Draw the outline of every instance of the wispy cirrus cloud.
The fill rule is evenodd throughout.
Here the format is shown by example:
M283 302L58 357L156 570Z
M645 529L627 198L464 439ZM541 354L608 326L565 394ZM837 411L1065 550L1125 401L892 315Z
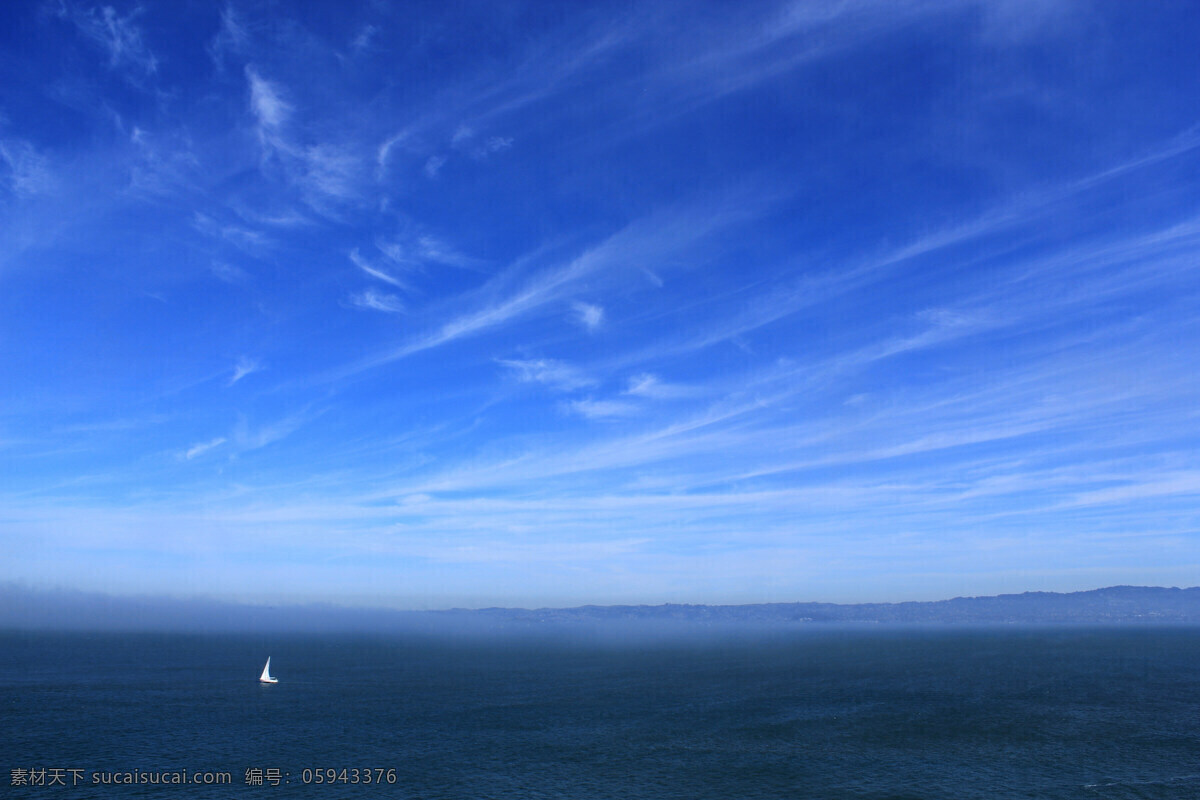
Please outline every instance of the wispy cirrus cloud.
M196 444L189 448L184 455L185 460L191 460L225 444L228 440L224 437L218 437L206 442Z
M278 85L261 76L255 66L249 65L244 68L250 94L250 108L258 122L259 140L272 148L279 148L282 142L280 135L281 129L291 116L293 111L293 106L283 99L282 91Z
M339 201L355 200L359 195L359 187L362 181L362 162L355 148L327 143L308 146L303 152L304 173L300 183L312 196L319 199L330 198Z
M589 419L608 419L628 417L638 413L638 407L634 404L618 400L588 398L570 401L565 405L569 411Z
M475 271L482 271L487 264L482 260L465 254L451 244L442 239L427 233L406 233L402 235L378 239L375 246L391 260L397 264L410 266L430 264L448 266Z
M498 363L511 370L521 381L540 383L560 391L571 391L596 385L596 379L567 363L550 359L499 359Z
M460 125L455 131L450 140L450 145L452 149L465 153L477 160L482 160L512 147L514 141L513 137L494 136L478 137L476 131L469 126Z
M326 409L314 407L310 405L266 424L255 425L245 416L240 416L229 437L230 443L240 454L256 450L272 445L289 437L322 415Z
M436 179L447 160L445 157L435 155L428 158L425 163L424 168L425 175L430 179Z
M248 254L255 255L261 254L272 245L273 241L267 234L236 222L221 222L201 212L195 212L191 221L192 227L201 233L228 243ZM226 264L219 268L214 266L214 270L217 274L230 276L234 275L226 268L231 266Z
M604 321L604 308L598 305L577 301L572 303L572 309L575 315L576 321L588 331L594 331L598 329Z
M694 397L697 393L697 388L663 381L656 375L649 373L641 373L630 378L624 394L656 400L670 400Z
M229 379L227 385L231 386L237 383L250 374L260 371L263 367L259 361L246 357L242 357L235 366L232 374Z
M240 16L232 5L226 5L222 10L220 16L220 26L218 32L210 41L207 48L210 57L219 70L224 69L227 60L231 55L241 53L246 51L250 42L250 30L245 20Z
M129 168L129 188L134 195L152 198L172 198L198 191L203 182L200 160L194 151L193 144L188 130L176 130L163 133L153 133L135 124L129 137L136 154Z
M360 29L351 42L351 49L356 52L361 52L370 49L374 40L380 32L379 28L372 24L367 24Z
M385 139L378 147L376 151L376 161L377 165L376 180L382 180L383 179L391 154L394 148L402 145L410 137L410 131L406 130L401 130Z
M663 125L727 97L750 90L823 60L846 55L904 28L941 15L972 12L979 0L950 0L941 3L897 2L883 7L865 0L839 3L774 2L745 9L745 13L722 16L721 23L680 26L667 35L651 36L648 31L664 31L664 21L679 10L671 4L644 8L619 20L610 19L564 36L557 47L536 47L509 69L505 80L496 80L494 73L459 88L451 109L433 116L444 126L446 116L472 120L471 124L456 124L454 137L462 148L475 134L475 128L520 119L524 112L586 86L599 107L607 108L605 134L622 139ZM636 87L611 78L613 61L634 55L648 66L638 73Z
M223 282L231 284L237 284L246 282L250 278L249 273L237 266L223 261L214 261L209 265L209 269L212 275Z
M473 131L468 128L460 127L454 135L450 144L454 148L463 151L476 160L484 160L495 154L507 150L512 147L514 141L513 137L490 136L478 141Z
M833 269L803 272L752 292L742 291L732 313L718 313L711 322L692 331L673 334L645 348L609 360L612 367L651 362L735 340L816 307L894 278L900 269L938 257L952 259L964 248L974 248L972 262L991 265L997 272L972 295L962 297L956 307L926 310L916 317L926 323L924 331L875 344L855 356L871 360L909 349L919 349L993 329L1002 329L1030 323L1034 318L1051 319L1053 310L1085 309L1105 296L1114 297L1128 291L1176 281L1192 269L1186 253L1197 245L1200 229L1194 217L1187 216L1118 237L1086 236L1062 252L1043 250L1036 256L1017 258L1011 252L1011 235L1044 227L1047 221L1106 185L1191 152L1200 145L1200 137L1190 132L1129 160L1062 185L1047 186L983 212L962 223L926 233L898 246L853 258ZM705 302L714 307L724 305L727 298L713 296ZM777 271L786 277L791 269Z
M61 2L57 14L70 21L82 35L107 54L110 69L129 67L141 75L149 75L155 73L158 67L158 58L145 42L141 30L135 22L142 12L140 6L123 17L111 5L85 10L73 4Z
M448 243L431 235L425 234L418 237L416 241L415 253L419 258L433 263L468 269L479 269L485 262L464 254Z
M1156 397L1176 397L1181 387L1161 388L1151 383L1137 391L1115 394L1103 388L1104 380L1096 371L1132 367L1143 347L1115 330L1110 344L1090 346L1106 354L1082 363L1072 349L1050 351L1025 366L985 378L969 374L949 384L934 383L926 396L904 401L861 398L859 403L836 405L799 426L793 419L795 404L817 389L820 396L843 384L854 385L856 370L870 370L883 359L913 357L921 348L944 344L934 338L899 347L887 338L870 347L828 359L829 372L814 383L812 365L781 365L778 375L753 383L740 378L752 396L738 404L716 404L700 414L688 409L683 418L639 434L591 444L564 460L556 453L528 453L516 463L509 460L491 467L480 465L426 484L425 491L480 489L500 480L503 485L552 480L581 472L655 468L672 490L685 490L696 483L765 480L841 464L897 464L932 453L964 453L1058 430L1060 436L1073 436L1130 422L1129 414L1152 415ZM589 398L568 410L593 418L629 416L633 408L608 406ZM641 375L629 388L647 397L656 394L654 379ZM684 467L677 480L671 481L672 463ZM735 466L738 462L758 465L740 472Z
M350 302L356 307L395 314L403 313L405 309L403 302L395 295L370 288L362 291L351 295Z
M7 188L17 197L26 198L45 193L53 187L55 182L47 157L36 150L29 142L13 137L0 138L0 184L7 184Z
M359 201L360 189L366 178L364 162L359 148L353 145L331 141L306 141L304 128L295 119L300 115L280 82L267 79L254 64L246 66L244 71L249 91L249 108L256 121L255 127L266 168L280 169L285 181L300 192L301 198L311 209L324 216L337 218L337 205Z
M411 288L407 284L369 261L361 255L359 250L356 248L350 251L348 255L351 261L361 270L369 276L403 290L408 290Z
M343 376L374 368L478 333L526 316L564 298L584 278L598 276L612 282L620 271L640 261L679 258L696 250L709 238L743 223L755 204L736 193L704 207L675 209L636 221L570 260L541 270L529 278L524 278L525 269L512 268L495 276L477 289L454 300L454 305L467 305L471 310L451 314L450 319L399 348L350 366L336 373ZM768 203L771 197L758 197L757 204Z

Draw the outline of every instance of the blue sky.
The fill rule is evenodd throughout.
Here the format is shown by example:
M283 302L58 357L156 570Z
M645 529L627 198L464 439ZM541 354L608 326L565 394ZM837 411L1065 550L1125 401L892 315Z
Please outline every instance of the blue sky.
M0 34L0 580L31 586L278 602L317 600L414 608L640 602L879 601L1132 584L1200 584L1200 179L1200 21L1186 4L1035 1L669 3L105 3L6 3Z

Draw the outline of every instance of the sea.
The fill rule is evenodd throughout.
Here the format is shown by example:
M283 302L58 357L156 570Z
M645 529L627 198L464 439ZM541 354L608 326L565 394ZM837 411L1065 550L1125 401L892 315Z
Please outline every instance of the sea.
M781 629L528 630L493 634L352 634L3 632L0 640L0 794L21 798L280 798L284 797L594 799L870 798L876 800L1200 798L1200 628L1157 627L809 627ZM257 682L268 655L277 685Z

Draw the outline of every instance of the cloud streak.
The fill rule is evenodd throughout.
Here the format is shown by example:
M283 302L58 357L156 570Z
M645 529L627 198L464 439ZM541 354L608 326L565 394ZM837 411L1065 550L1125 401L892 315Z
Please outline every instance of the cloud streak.
M358 268L371 277L391 285L397 288L405 290L409 289L408 285L394 276L367 261L360 253L358 249L352 249L349 254L349 258Z
M581 280L598 275L609 280L633 260L678 257L698 247L711 236L735 226L744 220L743 213L721 213L733 199L729 198L713 208L677 210L633 223L565 263L546 268L523 281L516 267L492 279L464 299L473 309L455 314L434 329L396 349L338 371L333 378L345 377L460 340L524 317L562 299L576 288Z
M262 366L258 361L249 358L243 357L237 363L227 385L232 386L240 381L247 376L261 370Z
M378 291L371 287L363 291L351 295L350 302L356 307L395 314L403 313L406 309L399 298L394 295Z
M227 440L223 437L218 437L209 441L194 445L186 451L184 456L186 460L191 460L225 444Z
M596 385L596 380L570 365L557 361L545 359L522 360L516 359L500 359L498 363L514 372L521 381L539 383L560 391L571 391Z
M158 69L158 59L144 41L141 29L134 22L141 12L139 8L122 17L111 5L85 11L75 6L62 3L59 9L59 16L70 20L82 35L107 54L109 69L129 68L141 75L153 75Z
M283 99L281 89L275 84L262 77L254 66L246 66L245 72L250 94L250 107L258 122L261 138L274 146L280 130L292 116L293 107Z
M572 309L575 314L577 322L589 331L595 331L600 328L604 320L604 312L603 308L597 305L577 301L572 304Z

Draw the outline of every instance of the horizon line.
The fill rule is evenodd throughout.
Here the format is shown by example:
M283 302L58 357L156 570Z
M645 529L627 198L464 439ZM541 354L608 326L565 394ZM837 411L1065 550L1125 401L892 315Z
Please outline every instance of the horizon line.
M0 596L16 594L53 596L80 601L177 604L269 610L292 610L315 609L352 612L423 613L498 611L516 611L537 612L632 608L642 609L670 607L691 608L736 608L793 605L817 605L841 607L914 605L943 603L958 600L973 600L1016 597L1032 595L1069 596L1121 589L1178 591L1182 592L1200 590L1200 585L1182 587L1178 586L1114 584L1070 591L1036 590L980 595L958 595L927 600L883 600L842 602L823 600L776 600L749 602L620 602L612 603L588 602L571 605L550 605L534 606L506 605L454 606L421 608L379 605L355 605L328 599L274 602L220 598L206 595L136 594L120 594L101 591L66 587L34 587L11 581L0 581Z

